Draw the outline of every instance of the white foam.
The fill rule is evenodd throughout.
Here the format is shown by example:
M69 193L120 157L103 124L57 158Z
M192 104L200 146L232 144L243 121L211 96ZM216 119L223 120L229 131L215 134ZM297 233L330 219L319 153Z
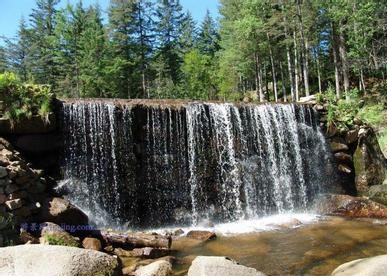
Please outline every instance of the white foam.
M250 233L275 230L283 228L285 226L289 228L294 228L299 227L303 225L313 223L319 220L320 216L315 214L301 213L293 213L289 214L280 214L258 218L246 220L240 220L233 222L217 224L211 227L196 226L184 227L180 228L176 227L172 227L154 230L151 232L164 233L172 232L178 229L182 229L186 233L192 230L200 230L211 231L223 235L233 235Z

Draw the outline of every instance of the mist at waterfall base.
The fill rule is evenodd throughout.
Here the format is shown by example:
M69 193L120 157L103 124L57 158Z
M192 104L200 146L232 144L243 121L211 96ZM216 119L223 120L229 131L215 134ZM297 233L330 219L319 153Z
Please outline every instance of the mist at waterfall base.
M151 229L175 226L182 227L211 227L216 230L232 233L253 231L270 228L274 221L285 221L293 216L305 223L317 219L314 215L303 214L318 195L323 192L332 175L331 155L327 149L325 139L318 126L318 118L310 106L289 104L239 105L224 103L187 103L177 106L164 104L146 105L103 100L85 101L80 100L62 104L64 144L63 165L64 179L59 185L60 190L65 190L70 201L85 211L98 226L112 228Z

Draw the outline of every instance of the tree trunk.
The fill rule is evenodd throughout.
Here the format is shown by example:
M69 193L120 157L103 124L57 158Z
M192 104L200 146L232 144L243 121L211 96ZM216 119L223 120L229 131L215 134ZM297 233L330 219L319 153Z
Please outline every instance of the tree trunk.
M294 85L293 71L291 59L290 48L288 44L289 43L286 43L286 47L287 63L289 79L290 85L291 99L294 103L295 99L294 90L295 90ZM287 19L285 14L283 12L284 31L284 35L286 40L288 40L289 36L287 28ZM284 10L284 6L282 1L280 1L280 2L282 9L283 10Z
M259 56L258 53L256 53L254 54L255 62L255 78L256 88L256 92L259 97L260 102L262 102L264 101L264 97L262 85L262 76L260 68Z
M360 69L360 79L361 89L364 93L364 95L367 95L366 90L364 79L364 76L363 69Z
M298 64L298 57L297 44L296 33L294 30L293 34L294 52L294 73L295 91L295 100L298 101L299 101L299 81Z
M267 36L269 48L269 52L271 65L272 78L273 82L273 86L275 102L278 102L278 95L277 86L276 73L275 68L273 55L271 45L269 34L268 33L266 34Z
M335 84L336 96L338 100L341 96L340 89L340 66L338 54L338 39L337 35L336 28L332 22L332 47L333 55L335 70Z
M342 68L343 81L344 89L347 101L349 98L348 92L349 90L349 75L347 58L346 47L345 43L346 44L344 35L342 31L340 31L339 36L339 51L341 60Z
M319 56L317 56L316 59L317 75L318 79L318 83L319 93L322 93L321 75L320 70Z
M304 35L304 30L302 16L300 4L300 1L297 1L297 10L299 21L300 30L301 42L301 55L302 59L303 75L305 91L305 95L308 96L310 95L309 87L308 74L308 56L307 58L308 45Z
M287 102L286 88L285 85L284 76L282 62L280 62L280 66L281 78L282 86L283 98L284 102Z

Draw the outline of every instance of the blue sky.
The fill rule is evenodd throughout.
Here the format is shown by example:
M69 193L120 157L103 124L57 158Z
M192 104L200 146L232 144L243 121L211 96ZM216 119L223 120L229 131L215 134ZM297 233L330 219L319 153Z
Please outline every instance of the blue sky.
M24 16L27 20L31 11L35 6L35 0L0 0L0 36L13 37L16 35L18 26L21 16ZM210 11L213 17L217 17L218 0L180 0L181 3L184 9L191 11L192 14L196 21L200 22L205 14L207 9ZM98 2L103 10L106 11L110 0L83 0L84 6L86 6L93 3ZM61 0L60 6L65 6L67 2L74 3L79 2L77 0Z

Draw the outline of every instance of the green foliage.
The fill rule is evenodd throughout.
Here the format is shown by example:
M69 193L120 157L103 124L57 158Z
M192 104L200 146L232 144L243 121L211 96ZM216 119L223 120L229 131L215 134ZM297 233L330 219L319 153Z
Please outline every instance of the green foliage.
M57 245L73 247L78 247L78 242L73 238L71 236L63 235L57 233L49 234L51 233L47 233L42 236L46 241L47 241L49 245Z
M41 85L22 83L14 73L4 72L6 73L0 74L0 100L4 102L5 116L7 118L13 123L23 118L29 118L35 115L39 115L48 122L48 115L51 110L51 103L53 95L49 86L47 85Z
M384 121L383 111L384 107L383 103L377 103L379 104L367 105L359 110L358 116L360 119L374 126L377 126L383 123Z

